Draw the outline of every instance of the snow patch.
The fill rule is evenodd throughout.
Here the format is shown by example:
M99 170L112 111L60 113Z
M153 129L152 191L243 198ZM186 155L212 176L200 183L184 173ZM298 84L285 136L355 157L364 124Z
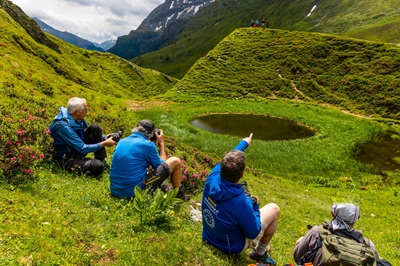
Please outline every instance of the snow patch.
M314 5L311 10L307 16L308 18L310 16L317 6L318 5Z

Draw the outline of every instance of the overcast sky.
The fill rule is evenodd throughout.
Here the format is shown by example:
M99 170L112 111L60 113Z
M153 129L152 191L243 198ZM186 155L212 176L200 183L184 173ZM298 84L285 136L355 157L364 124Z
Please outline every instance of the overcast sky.
M62 31L67 31L87 40L100 43L106 40L115 39L120 36L126 35L132 30L136 29L140 24L156 7L164 2L164 0L10 0L15 4L19 6L28 16L38 18L55 29Z

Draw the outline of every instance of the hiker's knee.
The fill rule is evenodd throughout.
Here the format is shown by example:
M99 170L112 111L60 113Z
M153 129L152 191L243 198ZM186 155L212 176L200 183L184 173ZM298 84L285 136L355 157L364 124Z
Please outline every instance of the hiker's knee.
M173 157L175 156L168 158L165 162L167 163L170 169L170 172L173 172L177 170L180 170L181 166L181 160L177 157Z
M280 208L277 204L273 203L269 203L261 208L260 211L262 217L265 217L269 219L275 219L279 218L280 212Z

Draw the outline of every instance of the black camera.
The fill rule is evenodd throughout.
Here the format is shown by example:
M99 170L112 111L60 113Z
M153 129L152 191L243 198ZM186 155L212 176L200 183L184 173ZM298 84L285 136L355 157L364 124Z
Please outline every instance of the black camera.
M161 131L160 129L156 128L155 128L153 132L153 134L151 138L149 139L152 141L158 140L157 139L156 134L159 135Z
M110 136L115 142L119 142L122 137L122 131L118 131L118 132L110 134Z
M252 200L253 204L253 205L257 205L257 198L253 196L252 197L248 189L247 182L245 181L243 181L240 183L242 190L246 196Z

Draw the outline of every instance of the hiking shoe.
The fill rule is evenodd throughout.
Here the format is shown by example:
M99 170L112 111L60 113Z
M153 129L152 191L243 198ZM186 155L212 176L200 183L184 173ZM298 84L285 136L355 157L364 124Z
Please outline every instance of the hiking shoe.
M171 184L167 183L163 183L161 186L161 190L166 193L167 192L173 190L173 186Z
M269 257L266 251L264 254L265 255L259 255L254 248L249 255L249 258L258 262L264 263L268 265L272 266L276 265L276 261Z
M182 199L184 201L189 201L190 199L190 195L186 194L184 194L184 188L182 183L180 186L176 197Z

